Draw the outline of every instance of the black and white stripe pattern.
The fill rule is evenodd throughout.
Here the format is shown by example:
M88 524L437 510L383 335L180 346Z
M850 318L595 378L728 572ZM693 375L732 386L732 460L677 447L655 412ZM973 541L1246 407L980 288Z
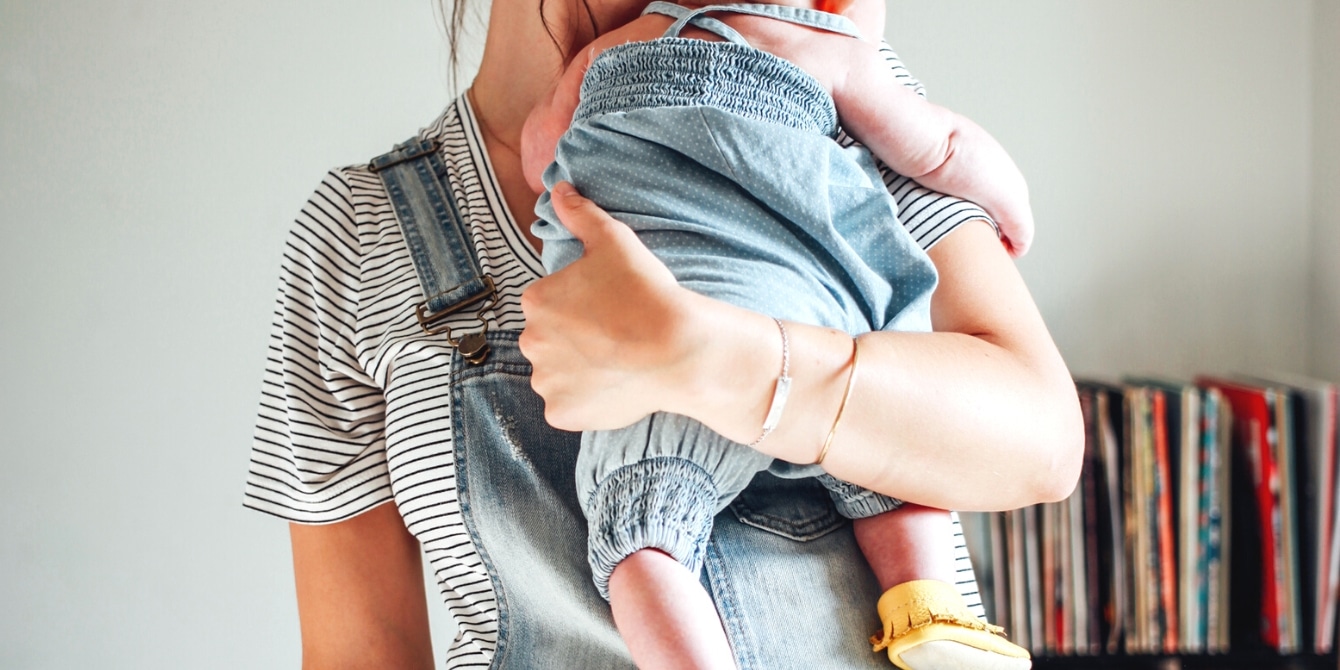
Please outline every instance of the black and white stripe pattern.
M412 314L423 299L415 271L380 180L361 165L329 172L296 218L286 243L244 505L298 523L323 524L344 520L385 502L394 501L410 530L421 542L458 630L446 658L448 668L487 667L496 645L497 609L488 577L464 527L456 494L449 394L451 350L442 338L425 336ZM542 265L508 212L491 170L475 120L463 96L421 135L438 140L462 214L468 222L482 269L495 279L500 299L489 319L491 329L519 330L525 325L518 300L525 285L542 274ZM983 215L956 201L895 180L897 198L912 205L903 221L924 246L931 245L960 222ZM960 534L956 552L963 590L975 607L979 601Z
M246 506L301 523L331 523L394 499L410 530L421 542L459 632L448 653L448 667L484 667L492 656L497 632L496 606L486 572L462 524L456 493L449 393L451 350L442 338L425 336L414 317L414 307L423 300L416 273L380 180L360 165L330 172L298 216L287 242L246 496ZM520 291L541 273L541 263L506 212L498 186L489 174L478 131L463 102L456 103L422 135L438 140L483 270L494 278L501 300L490 316L490 328L519 330L524 324L519 304Z
M999 230L983 210L973 203L927 189L911 179L895 173L880 161L879 166L886 187L896 200L900 219L920 246L928 250L947 234L961 224L970 220L983 219ZM926 97L925 88L908 70L887 42L882 42L880 51L900 82L911 88L919 95ZM855 144L854 140L842 132L837 140L845 146Z

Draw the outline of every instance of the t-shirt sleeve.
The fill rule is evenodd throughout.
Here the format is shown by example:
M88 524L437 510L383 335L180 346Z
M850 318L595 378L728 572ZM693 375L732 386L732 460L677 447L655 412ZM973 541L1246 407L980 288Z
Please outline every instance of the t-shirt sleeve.
M383 393L360 366L354 337L360 281L361 249L349 184L341 170L328 173L297 217L286 239L245 491L244 505L298 523L329 523L345 519L392 499L385 453Z
M982 208L968 201L934 191L924 187L910 178L897 174L881 161L876 161L887 189L893 196L897 204L899 220L923 249L929 249L950 232L963 223L976 219L983 219L990 223L999 235L999 229ZM911 88L919 95L926 96L924 87L908 70L887 42L881 42L880 52L901 83ZM845 145L855 141L843 134L838 139Z

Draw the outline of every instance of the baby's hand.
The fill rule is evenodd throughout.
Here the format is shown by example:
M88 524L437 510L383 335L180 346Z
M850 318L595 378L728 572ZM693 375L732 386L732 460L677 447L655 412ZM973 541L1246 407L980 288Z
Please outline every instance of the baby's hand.
M1009 207L998 213L994 211L989 211L999 230L1002 243L1012 258L1018 258L1024 255L1031 246L1035 232L1034 221L1030 206L1025 202L1020 205ZM997 206L997 210L1003 209Z

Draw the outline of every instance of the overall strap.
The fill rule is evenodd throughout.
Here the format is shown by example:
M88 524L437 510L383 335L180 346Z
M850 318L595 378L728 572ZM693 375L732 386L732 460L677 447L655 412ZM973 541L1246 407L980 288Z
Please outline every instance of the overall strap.
M497 303L497 296L493 279L481 271L466 225L460 214L435 141L414 137L370 162L368 168L380 177L392 204L395 215L412 258L426 301L416 307L416 315L423 330L430 335L445 333L448 340L469 362L482 363L490 351L484 337L488 326L483 314ZM437 325L449 316L473 308L483 329L456 337L450 324Z
M647 7L643 13L658 13L678 18L676 22L666 30L665 36L674 37L689 23L736 43L747 44L743 37L736 31L720 21L702 15L708 12L727 12L765 17L860 39L860 34L853 22L844 16L812 9L761 3L750 3L711 5L691 10L682 6L658 0Z

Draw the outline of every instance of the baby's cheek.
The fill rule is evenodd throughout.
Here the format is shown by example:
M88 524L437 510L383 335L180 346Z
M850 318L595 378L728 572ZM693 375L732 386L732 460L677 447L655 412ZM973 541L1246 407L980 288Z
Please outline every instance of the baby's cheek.
M543 172L553 160L558 139L567 128L558 126L552 119L552 115L546 115L537 111L532 113L523 127L520 139L520 145L523 172L528 184L538 193L544 191L541 179Z

